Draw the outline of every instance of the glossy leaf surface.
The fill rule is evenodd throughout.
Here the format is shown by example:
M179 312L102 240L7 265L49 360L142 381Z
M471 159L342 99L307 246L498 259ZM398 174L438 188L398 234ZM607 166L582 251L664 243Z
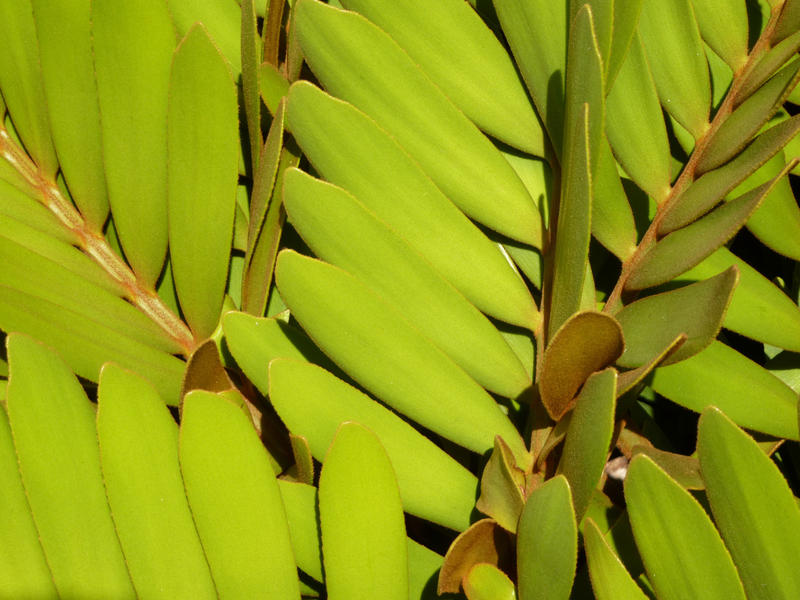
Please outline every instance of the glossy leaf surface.
M646 596L636 584L619 558L607 543L595 522L586 518L582 531L584 538L584 546L594 594L598 600L645 600Z

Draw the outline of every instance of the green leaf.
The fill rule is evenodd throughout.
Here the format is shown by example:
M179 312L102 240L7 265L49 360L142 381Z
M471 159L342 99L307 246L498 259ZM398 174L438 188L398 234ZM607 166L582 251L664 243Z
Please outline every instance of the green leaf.
M698 264L722 246L735 235L788 170L788 168L774 179L724 204L691 224L664 237L645 253L641 260L634 268L626 281L625 289L639 290L665 283Z
M793 61L764 84L735 110L716 131L704 149L697 163L696 172L699 175L717 168L738 154L783 103L787 95L800 79L800 58Z
M427 439L390 411L357 390L320 368L307 363L286 359L275 359L270 366L270 399L277 413L292 432L303 436L307 439L313 455L319 460L323 458L339 425L346 421L356 421L369 428L379 436L394 466L405 510L410 513L460 531L468 527L478 480Z
M639 383L641 383L650 373L677 350L685 342L687 338L686 334L679 334L658 353L651 358L651 360L641 366L631 370L619 372L617 386L617 397L620 397Z
M639 25L639 30L661 102L667 111L697 139L707 130L711 101L711 90L707 64L697 24L689 0L644 0Z
M518 527L517 546L517 574L520 600L556 600L569 598L576 567L577 553L577 529L569 485L563 475L557 475L535 490L528 499Z
M737 96L740 102L747 98L755 91L759 89L763 84L767 80L795 54L800 46L800 30L772 47L761 57L749 73L745 75Z
M692 0L694 11L701 34L710 47L727 63L734 72L739 71L744 65L747 60L748 52L748 19L746 2L742 0Z
M161 273L167 246L167 112L171 61L176 40L167 4L162 0L148 0L135 5L128 3L120 4L114 0L93 0L91 14L94 62L101 119L103 154L109 199L117 232L127 259L144 285L153 286Z
M566 141L565 155L570 163L570 168L563 184L559 212L558 230L554 252L553 279L550 305L552 310L548 323L548 337L552 337L561 326L574 314L580 310L582 295L588 264L588 253L591 234L592 191L589 138L589 104L583 104L583 115L578 119L579 123L572 131L574 135Z
M337 371L336 367L300 329L274 318L259 318L239 312L228 312L223 319L223 328L226 342L239 367L266 397L269 389L268 365L275 358L290 358L309 361L333 372Z
M631 577L619 558L607 543L598 527L593 520L587 518L582 529L587 562L593 590L597 600L643 600L647 598Z
M108 213L108 203L103 163L99 108L95 81L90 26L90 0L32 0L40 57L42 80L46 97L53 140L62 172L77 206L89 226L96 231L101 231Z
M494 519L501 526L510 532L515 534L520 514L525 504L524 491L526 486L524 473L517 468L510 450L499 435L495 440L494 448L482 473L480 486L481 494L475 504L475 508Z
M270 63L265 62L261 64L259 77L261 98L272 116L276 114L280 100L289 93L289 83L283 73Z
M290 90L287 121L290 130L316 170L331 182L344 188L402 237L478 308L490 316L534 330L540 321L540 317L528 290L498 248L450 202L394 140L370 119L350 105L334 99L308 83L296 83Z
M3 559L0 563L0 593L9 597L56 597L57 593L47 564L18 469L18 460L5 408L0 408L0 487L3 491L0 506L3 516L0 522L0 547L4 547ZM1 389L0 397L5 398L5 389Z
M566 478L572 493L576 522L580 523L589 505L592 496L600 481L610 448L614 425L614 415L616 394L617 374L613 368L608 368L589 377L578 396L566 436L562 454L557 471Z
M623 367L638 367L657 354L679 334L685 333L688 339L677 351L666 360L665 364L675 363L690 357L707 347L715 338L721 327L724 315L738 280L738 271L734 266L709 279L674 290L653 295L627 305L615 315L621 326L626 343L625 351L617 362Z
M292 546L298 567L317 581L323 582L322 561L319 527L317 511L317 488L301 483L292 482L282 479L278 479L278 484L286 514Z
M617 159L633 181L657 202L663 201L669 194L671 181L670 152L665 123L652 74L638 34L633 39L630 49L607 98L606 123L608 138Z
M300 597L295 564L283 505L277 483L265 451L249 419L238 406L210 392L194 391L185 396L179 444L180 463L188 500L218 593L223 597L255 596L282 600Z
M292 168L285 176L284 201L290 222L317 256L357 277L389 303L401 311L406 319L421 331L480 384L492 392L508 397L515 397L532 384L525 370L495 327L398 236L344 190L311 177ZM480 357L472 351L479 346L482 350Z
M59 165L51 136L46 99L41 76L37 34L32 12L31 0L20 0L3 4L0 8L0 34L3 40L4 50L0 55L0 85L5 103L13 118L14 128L22 140L28 152L47 177L54 180Z
M549 135L558 156L562 151L564 127L564 92L565 88L568 22L568 3L545 0L493 0L494 7L517 64Z
M700 353L678 364L658 368L655 372L651 384L654 390L675 402L696 412L701 412L711 404L718 406L739 425L779 437L800 440L797 419L798 398L796 393L773 374L722 343L716 341ZM759 398L755 404L753 398Z
M112 364L108 364L103 369L100 379L97 426L105 488L128 568L138 595L146 597L176 597L188 593L197 598L216 597L216 592L187 502L178 461L178 429L172 417L153 388L143 379Z
M298 321L322 350L359 383L381 400L420 424L458 444L480 453L493 448L494 435L501 435L513 450L521 467L529 466L530 458L516 429L490 396L405 319L400 312L382 300L357 279L343 270L289 251L283 251L278 258L277 283L282 297ZM451 417L455 414L461 415L457 421Z
M746 597L732 559L710 519L699 503L646 456L640 455L632 459L625 482L625 496L635 538L650 580L659 598L666 600L691 597L729 599Z
M707 495L715 520L736 563L749 598L792 598L800 587L800 573L796 568L796 559L800 550L800 510L786 482L778 469L750 437L739 429L717 409L711 408L703 412L698 429L698 452Z
M795 0L786 0L783 4L783 9L781 10L780 17L775 28L771 42L776 43L793 34L800 29L800 4Z
M615 0L613 4L614 10L611 47L608 57L604 57L604 65L606 73L606 89L611 90L625 59L637 30L643 0Z
M363 426L353 422L341 424L324 461L319 483L319 508L327 593L330 600L350 600L354 598L384 598L388 600L408 600L407 566L408 562L403 513L398 489L391 463L377 437Z
M460 592L463 580L473 566L480 563L486 563L496 565L509 563L513 556L513 538L492 519L481 519L471 525L468 529L457 536L448 549L439 573L437 585L437 591L440 596L446 593L456 594Z
M514 585L505 574L494 566L484 563L479 563L470 570L464 579L463 586L468 600L516 600L517 596Z
M496 148L447 98L399 46L385 33L357 14L338 10L315 0L299 0L294 10L298 35L306 60L314 73L331 93L348 101L374 119L405 148L444 193L471 218L513 239L538 246L541 242L541 218L534 204L521 182ZM504 198L501 204L495 198Z
M800 309L783 291L748 264L734 255L726 248L720 248L702 262L679 277L677 281L693 281L705 279L733 265L739 269L740 278L723 323L724 327L753 339L800 353Z
M661 450L651 446L637 445L632 448L632 455L644 454L649 458L682 487L688 490L698 490L705 489L705 484L700 473L700 467L698 459L693 456L685 456Z
M615 159L607 140L603 140L595 166L596 170L593 182L593 189L591 223L592 235L605 247L623 261L632 256L636 248L637 234L633 214L618 173Z
M387 33L397 42L459 109L479 127L494 137L529 154L544 156L544 134L540 123L528 99L526 91L507 52L477 14L461 0L442 0L435 2L420 0L400 4L387 0L343 0L344 8L360 13Z
M57 349L77 374L91 381L97 381L101 365L110 360L148 377L164 400L171 404L178 404L180 385L185 363L173 355L143 343L109 326L103 316L86 316L83 311L77 311L43 298L5 286L0 285L0 329L7 331L20 331L33 336Z
M242 96L249 144L251 171L256 172L259 159L259 154L262 144L261 121L261 102L259 78L260 74L260 40L258 35L256 11L254 0L242 0L241 5L241 27L242 87Z
M238 136L238 111L236 89L227 66L203 27L199 25L190 30L176 50L170 79L167 142L169 167L168 172L168 204L170 255L175 286L183 312L197 339L207 338L216 327L221 312L231 245L238 178L239 141Z
M135 596L111 516L102 480L94 411L75 377L57 355L29 337L14 333L6 338L11 375L7 391L8 414L17 452L22 479L41 542L58 594L63 597L103 596L117 598L131 598Z
M614 318L604 313L594 312L583 312L575 315L565 323L552 339L545 352L539 379L539 391L541 399L551 418L558 421L574 404L574 399L580 388L593 372L602 370L618 359L624 350L624 343L620 326Z
M6 219L12 219L29 227L45 234L54 241L56 240L73 244L78 244L77 236L70 230L66 229L54 214L36 199L36 193L27 193L12 184L2 180L2 173L0 173L0 213L4 218L4 224ZM8 164L0 159L0 165Z
M179 40L184 37L195 24L200 22L213 38L232 69L237 80L241 69L241 57L240 44L241 40L240 27L241 23L240 8L237 3L229 0L210 2L206 0L166 0L171 15L174 21ZM259 0L258 7L263 3Z
M663 216L658 229L659 236L663 236L690 223L721 201L726 195L778 152L800 131L800 114L774 126L758 136L754 141L735 158L724 165L703 175L686 189Z

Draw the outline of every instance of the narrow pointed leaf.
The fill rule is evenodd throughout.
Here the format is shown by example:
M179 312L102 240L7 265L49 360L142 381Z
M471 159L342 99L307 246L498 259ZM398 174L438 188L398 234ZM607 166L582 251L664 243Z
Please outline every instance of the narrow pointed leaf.
M513 270L497 247L452 204L393 139L370 119L350 105L332 98L308 83L296 83L290 90L288 110L288 126L315 169L331 182L347 190L401 236L477 307L490 316L534 330L540 321L536 307L522 280ZM459 247L459 253L453 253L452 247Z
M548 0L493 0L494 7L518 66L545 126L557 155L561 154L563 134L567 33L569 29L568 12L568 2L552 2Z
M612 89L616 79L630 49L631 45L634 41L642 6L644 0L614 0L614 19L612 33L612 42L608 59L603 61L606 74L606 90Z
M661 102L667 111L697 139L703 134L707 127L711 102L711 90L707 63L694 13L689 0L644 0L640 21L639 29Z
M561 458L559 463L558 472L566 477L572 491L576 522L580 523L588 507L595 489L600 481L610 448L614 425L614 417L617 377L616 371L611 367L589 377L578 396L567 433Z
M227 66L203 27L198 26L191 29L176 50L170 80L170 95L168 117L168 190L170 254L174 281L183 313L196 336L201 339L211 334L218 322L224 293L232 235L238 173L238 111L235 87Z
M728 599L745 599L744 591L732 559L710 519L699 503L646 456L640 455L632 460L625 482L625 496L635 538L650 580L659 598L666 600L693 597Z
M544 156L544 134L522 83L506 51L475 11L459 0L448 0L432 3L421 0L399 4L389 1L346 0L342 3L345 8L359 12L391 36L459 108L479 127L494 137L529 154Z
M620 179L615 159L607 140L603 140L597 161L593 187L591 222L592 235L605 247L623 261L630 257L636 250L637 233L632 211Z
M516 429L490 396L462 370L404 319L402 314L379 298L358 280L343 270L289 251L283 251L278 259L277 282L281 295L295 317L314 340L342 369L381 400L427 428L471 450L482 453L493 447L494 436L500 434L509 445L523 469L529 464L530 458ZM462 415L455 421L452 414Z
M257 169L259 154L262 145L261 122L261 105L259 80L260 72L259 65L260 53L255 4L254 0L241 0L241 46L242 68L242 93L249 143L251 168L254 173Z
M669 145L664 119L650 68L638 35L633 38L630 49L607 98L606 124L609 141L619 162L634 182L658 202L662 201L669 192L671 178Z
M295 564L283 505L277 483L265 451L248 418L239 407L209 392L195 391L187 395L184 401L179 443L180 464L189 503L219 596L257 596L285 600L300 597Z
M795 0L786 0L783 4L783 8L781 12L780 17L773 34L772 41L776 43L793 34L800 28L800 4Z
M636 367L645 363L678 335L685 332L688 339L675 353L666 360L666 365L678 362L696 354L711 344L719 331L732 294L738 280L738 271L734 266L710 279L674 290L653 295L637 301L625 307L615 315L622 328L626 343L625 351L617 362L623 367Z
M338 430L324 461L319 484L319 507L327 591L330 600L349 600L353 598L385 598L389 600L408 600L407 566L408 562L403 515L400 497L391 463L377 437L367 429L356 423L344 423ZM353 568L357 568L358 576L353 576Z
M734 72L739 70L747 60L748 48L748 22L747 7L744 0L692 0L692 4L701 35L709 45L731 68Z
M737 565L749 598L791 598L800 587L800 575L794 565L800 548L800 510L785 480L775 465L759 448L749 436L740 430L719 410L711 408L702 415L698 430L698 451L708 499L716 522Z
M76 2L65 0L54 1L32 0L39 47L42 75L54 145L59 159L60 167L75 202L88 224L97 231L101 230L108 213L108 204L102 154L99 110L95 80L90 27L90 0Z
M473 219L513 239L534 245L541 243L541 222L539 214L521 182L499 152L447 98L399 46L384 32L359 15L338 10L315 0L300 0L294 10L299 40L309 66L329 91L353 104L374 119L404 147L448 197ZM445 155L440 151L444 146L450 149ZM449 142L455 139L460 140L456 146ZM502 205L494 198L504 198Z
M2 180L2 174L0 174L0 214L4 218L12 219L46 234L55 241L64 241L71 244L79 242L72 231L66 229L56 216L36 199L36 194L32 192L29 194L16 187L12 184ZM0 164L4 164L1 159Z
M582 531L584 538L584 544L593 591L597 600L643 600L647 598L632 578L619 558L607 543L598 527L593 520L586 518Z
M127 259L144 284L153 285L161 272L167 247L167 112L171 59L177 41L166 3L162 0L149 0L135 5L126 3L121 5L113 0L94 0L91 14L94 61L100 111L104 161L109 201L114 214L114 222ZM142 24L146 24L148 35L141 35Z
M138 595L146 597L170 596L175 597L188 593L197 598L214 598L216 592L187 502L178 461L178 428L154 389L141 378L110 363L104 367L101 377L97 418L97 426L105 488L128 568Z
M576 567L577 553L577 529L569 485L563 475L558 475L534 491L528 499L519 523L517 541L517 574L520 600L549 599L557 600L569 598Z
M797 52L800 45L800 32L799 30L770 49L764 54L746 77L740 88L739 95L739 102L744 101L791 58Z
M769 193L780 178L784 177L785 171L772 180L723 205L691 224L666 236L648 251L629 276L625 285L626 289L638 290L656 286L671 280L708 257L736 234Z
M18 468L18 460L5 408L0 406L0 487L3 491L0 506L3 516L0 522L0 548L3 548L0 564L0 593L13 597L55 597L57 594L41 544ZM1 389L0 397L5 398L5 389Z
M489 390L507 397L515 397L531 383L522 366L495 327L398 236L344 190L317 180L297 170L290 170L285 177L284 200L291 223L318 257L355 275L386 300L401 311L407 320L423 332L442 350L478 382ZM480 357L473 352L479 346L482 350ZM329 223L338 223L334 230Z
M701 174L714 169L736 156L782 104L788 94L795 86L800 76L800 59L796 59L780 71L744 102L724 121L705 148L697 165L697 173Z
M668 344L658 353L652 357L650 361L637 368L619 373L617 385L617 396L618 398L640 383L663 362L677 350L687 339L686 334L680 334Z
M680 363L656 369L651 384L656 392L685 407L699 413L712 404L722 408L738 425L779 437L796 440L800 439L797 420L798 396L793 390L769 371L720 342L716 341L700 353ZM753 398L759 398L755 404Z
M657 449L658 448L642 445L635 445L632 450L632 457L642 453L649 458L682 487L688 490L701 490L706 488L700 472L700 465L698 459L693 456L686 456Z
M8 412L23 481L39 536L59 595L63 597L82 597L100 595L117 598L131 598L135 596L106 498L100 467L100 458L92 407L75 377L56 354L27 336L12 334L6 339L11 373L7 393Z
M261 98L272 116L276 114L281 98L288 94L289 88L289 83L282 72L274 66L266 62L261 64L259 77Z
M278 479L278 485L285 510L292 545L298 568L319 582L324 581L322 566L321 544L317 508L317 488L310 485L288 481L284 479Z
M800 114L774 126L758 136L752 143L735 158L719 168L704 174L685 190L662 219L658 231L662 236L686 225L705 213L719 202L732 190L783 148L800 130Z
M525 502L524 494L525 484L525 477L523 472L515 466L512 453L499 435L495 440L495 446L481 476L481 494L474 507L494 519L501 526L512 533L516 532L517 523Z
M173 18L179 39L185 36L192 27L198 22L202 23L218 45L220 50L233 70L237 79L241 69L241 53L240 49L241 37L240 29L241 21L241 11L238 3L231 0L225 0L210 2L206 0L165 0ZM257 7L261 7L262 2L258 0Z
M14 122L14 128L22 140L28 152L47 177L54 179L58 168L58 163L52 141L45 94L41 76L39 51L35 24L32 11L31 0L3 3L0 9L0 34L3 38L5 51L0 56L0 84L5 102Z
M270 364L269 398L289 430L306 438L313 454L318 460L322 460L340 424L346 421L354 421L362 424L378 435L393 464L405 511L458 530L468 527L478 481L455 461L394 414L362 393L317 366L295 360L277 359Z
M463 586L468 600L517 600L516 591L514 585L505 574L494 566L484 563L479 563L472 568L464 579Z

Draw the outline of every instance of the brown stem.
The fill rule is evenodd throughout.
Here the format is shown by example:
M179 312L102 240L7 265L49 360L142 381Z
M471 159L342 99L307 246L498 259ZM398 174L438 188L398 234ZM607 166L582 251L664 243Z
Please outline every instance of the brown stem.
M657 232L662 221L675 205L685 190L694 181L698 164L713 137L731 114L737 103L739 94L744 83L763 55L770 49L772 36L780 16L782 6L772 7L770 20L750 53L746 62L734 75L730 88L712 121L701 137L697 140L691 156L666 198L658 208L655 216L633 254L623 262L620 276L604 307L604 312L615 313L622 307L622 294L628 278L639 264L644 256L657 241Z
M96 262L111 278L119 283L124 290L124 297L145 314L165 331L167 335L180 346L184 355L189 356L197 344L186 324L163 303L154 290L142 285L126 263L114 252L100 232L96 231L88 225L73 204L63 195L54 182L47 178L24 151L13 141L4 127L0 123L0 155L14 167L31 187L38 192L40 202L53 213L64 226L74 234L82 251Z

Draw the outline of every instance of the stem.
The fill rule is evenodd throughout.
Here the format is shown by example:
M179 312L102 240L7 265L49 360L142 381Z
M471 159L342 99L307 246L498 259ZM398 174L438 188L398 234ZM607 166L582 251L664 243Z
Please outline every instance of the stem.
M782 6L772 7L770 19L761 35L751 51L745 64L735 73L729 90L707 129L696 142L695 147L689 160L663 202L658 208L654 218L633 254L623 262L620 276L605 305L603 311L609 313L615 313L622 308L622 296L627 279L640 263L642 259L657 241L657 234L660 224L695 178L697 166L710 142L722 125L732 113L742 86L763 55L770 49L771 39L781 13Z
M186 324L165 305L154 291L141 284L124 260L114 252L100 232L90 227L70 201L63 195L54 182L48 179L19 145L12 140L4 127L0 123L0 155L12 165L32 188L39 194L38 200L55 215L62 224L76 236L79 249L96 262L111 278L119 283L124 291L124 297L164 330L166 334L180 346L184 355L188 357L196 346L195 339Z

